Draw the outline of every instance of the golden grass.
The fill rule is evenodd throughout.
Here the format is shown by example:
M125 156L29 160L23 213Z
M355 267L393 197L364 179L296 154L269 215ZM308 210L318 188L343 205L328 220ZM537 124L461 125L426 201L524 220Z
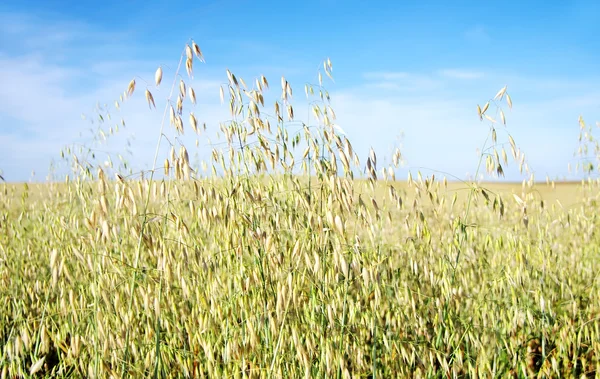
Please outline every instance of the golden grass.
M250 86L227 70L228 83L221 92L224 102L228 97L232 120L220 128L228 143L228 150L215 150L207 166L214 174L201 178L191 166L185 146L173 146L168 157L154 159L153 167L166 158L169 178L108 178L103 169L86 170L82 159L73 159L76 170L68 182L38 185L0 184L0 367L2 378L27 376L114 377L480 377L512 376L573 377L597 375L600 345L598 182L539 184L450 183L418 173L405 183L391 178L401 156L397 153L384 178L374 150L362 166L349 141L335 132L335 118L319 71L319 84L305 87L317 124L307 124L296 134L285 125L294 115L291 84L283 78L273 117L265 115L263 93L270 86L263 75ZM502 100L513 106L505 86L492 100L478 110L481 119L490 121L490 141L479 164L490 174L501 175L509 155L496 151L496 120L489 113ZM176 70L171 95L179 99L165 105L171 125L162 125L158 143L163 143L163 133L183 132L183 97L195 97L191 86L181 80ZM189 76L195 59L203 61L201 50L194 42L181 53ZM528 170L524 156L509 135L513 162ZM136 96L134 79L121 100ZM322 74L331 78L332 64L326 59ZM157 106L149 88L144 94L150 106ZM161 68L154 76L157 87L164 75ZM358 169L365 170L368 176L354 179Z

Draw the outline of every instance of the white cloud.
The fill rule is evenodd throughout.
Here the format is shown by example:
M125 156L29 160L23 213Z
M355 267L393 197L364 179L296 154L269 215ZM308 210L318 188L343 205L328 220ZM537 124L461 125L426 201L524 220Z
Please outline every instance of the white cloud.
M403 131L405 136L402 150L410 168L414 170L421 168L442 171L465 179L467 173L474 174L478 163L477 149L481 148L488 134L488 124L479 121L476 111L477 103L481 105L494 96L499 88L485 90L475 87L454 88L449 84L453 75L439 76L421 76L422 80L431 82L432 91L424 91L418 97L406 88L389 86L387 92L374 91L369 81L362 87L332 92L332 102L340 123L364 160L370 146L389 159L398 137ZM515 107L511 110L503 103L508 126L497 126L499 143L509 142L505 130L512 134L518 145L525 153L537 179L543 180L547 174L551 177L568 175L567 164L573 161L573 153L577 145L578 130L577 119L580 114L598 117L599 94L597 90L599 81L580 86L576 92L567 90L573 85L565 78L526 78L515 76L509 81L509 88L520 88L527 82L532 92L525 97L519 96L518 92L511 93ZM506 179L522 180L515 163L510 162ZM370 72L368 78L391 77L400 80L413 77L409 72L404 75L390 75L386 72L379 75ZM500 75L486 74L486 82L500 82L505 79ZM556 91L551 97L545 90L549 84L558 89L562 87L565 91ZM400 175L404 175L407 170L399 170ZM510 157L510 148L506 145L507 152ZM488 112L493 116L493 106Z
M26 56L15 58L0 58L0 72L3 84L0 88L0 114L29 123L42 123L60 113L67 113L71 106L68 95L64 92L70 81L77 79L79 73L74 70L54 66L44 65L42 60L38 57L32 56Z
M438 71L438 74L443 77L454 79L467 79L465 80L474 79L479 79L485 77L484 73L478 71L474 71L457 69L444 69Z
M368 72L363 74L363 77L368 80L391 80L389 81L396 80L406 79L412 76L410 73L404 72L382 71L380 72Z
M23 51L6 47L0 55L0 139L3 147L0 151L0 171L6 180L13 181L27 180L32 170L37 173L36 180L44 180L51 160L59 158L59 151L66 145L81 143L98 150L97 155L103 156L107 153L123 153L128 138L132 133L135 137L130 148L134 152L133 166L147 169L153 157L165 103L174 73L167 67L176 67L178 57L167 64L161 89L154 89L153 80L156 63L147 62L134 54L127 55L113 54L122 48L109 41L114 34L109 33L105 36L96 31L92 32L94 38L105 42L93 46L95 53L106 58L93 60L91 64L81 59L81 52L71 52L74 39L85 39L88 27L83 24L80 28L59 30L55 24L38 24L16 23L1 26L0 30L8 30L15 39L14 44L19 46L19 41L36 41L41 44L52 42L57 51L64 51L69 60L57 60L52 51L41 50ZM203 66L195 65L196 80L185 80L195 88L198 103L193 109L200 123L215 125L218 119L222 117L226 107L219 106L218 88L220 81L203 73ZM112 118L103 124L105 133L123 117L127 125L115 136L111 137L106 145L94 145L90 128L99 127L98 116L94 110L96 103L108 104ZM126 88L129 80L136 77L137 88L133 98L121 105L121 110L117 111L113 105ZM143 96L146 86L152 91L158 108L150 112ZM192 131L188 127L184 138L193 147ZM167 125L165 129L168 136L172 136L172 128ZM45 30L57 31L57 35L48 35ZM190 104L186 100L185 110L190 111ZM89 118L85 122L81 117L82 112ZM188 114L183 114L186 125ZM32 21L28 16L21 19ZM0 19L8 18L0 14ZM183 68L183 78L187 76Z
M437 90L441 89L443 83L435 79L429 75L418 73L399 72L389 71L384 71L380 72L367 72L361 76L365 79L364 88L397 91L405 91L420 92Z

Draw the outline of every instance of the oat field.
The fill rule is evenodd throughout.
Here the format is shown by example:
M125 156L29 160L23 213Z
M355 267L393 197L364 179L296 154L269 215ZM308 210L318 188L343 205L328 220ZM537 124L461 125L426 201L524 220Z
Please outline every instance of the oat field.
M508 166L521 168L523 183L462 182L414 171L406 178L394 177L403 157L399 149L385 166L375 151L360 157L349 139L337 130L325 83L332 74L333 64L325 59L316 83L292 94L310 98L310 120L297 121L303 110L293 108L291 84L284 78L271 83L263 75L247 83L229 71L220 95L232 118L220 126L225 145L214 149L204 171L190 163L191 149L164 136L204 132L192 108L196 97L188 79L204 58L198 45L192 41L184 47L172 84L164 84L162 67L154 73L154 86L173 85L172 96L164 106L165 122L156 127L157 151L151 170L142 176L120 173L70 152L64 155L73 169L66 180L41 184L0 184L0 377L34 377L383 378L597 377L600 358L600 256L598 182L592 179L574 183L537 182L528 172L527 160L503 123L513 104L506 86L473 112L483 125L481 160L473 165L491 178L502 175ZM139 89L139 79L130 82L117 104L142 95L153 109L162 107L149 89ZM594 149L591 129L581 120L582 154ZM263 93L282 90L274 105L265 105ZM172 144L169 156L159 157L159 144Z

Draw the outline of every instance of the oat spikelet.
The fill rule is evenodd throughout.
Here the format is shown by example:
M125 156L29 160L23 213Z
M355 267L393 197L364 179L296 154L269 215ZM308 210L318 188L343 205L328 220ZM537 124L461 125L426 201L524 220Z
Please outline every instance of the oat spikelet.
M30 375L33 375L37 373L42 367L45 361L46 356L43 356L42 358L37 361L31 366L30 371Z
M495 100L501 99L504 95L506 91L507 87L507 85L500 90L498 92L495 96L494 99Z
M176 116L175 111L172 105L170 105L170 124L173 125L175 124L175 120Z
M162 80L163 72L162 67L159 66L155 73L155 82L157 87L160 86Z
M374 208L378 213L380 209L379 208L378 204L374 198L371 198L372 204Z
M201 62L205 63L205 61L202 53L200 48L197 44L196 42L192 41L192 44L193 50L196 56Z
M369 154L369 158L370 158L372 162L374 167L376 167L377 163L377 158L375 152L371 146Z
M152 108L153 105L155 109L156 108L155 103L153 96L149 90L147 89L146 88L145 95L145 96L150 108Z
M190 78L193 78L193 60L191 59L186 59L186 69L187 73Z
M486 114L485 113L489 107L489 106L490 105L488 101L484 106L484 107L480 113L482 114Z
M199 132L197 128L197 120L193 112L191 112L189 118L190 124L195 133L198 134Z
M251 100L249 105L249 109L250 109L254 116L259 117L260 115L260 111L256 103L255 102Z
M188 94L192 103L195 104L196 104L196 97L194 89L190 86L189 88L188 86Z
M512 136L511 135L507 136L509 137L509 141L510 143L512 148L515 149L516 149L516 144Z
M186 147L182 145L180 148L180 152L179 154L183 161L189 164L189 157Z
M185 98L186 94L186 89L185 82L182 80L180 80L179 86L181 98Z
M170 160L173 162L177 161L176 160L175 150L173 146L171 146L170 153Z
M183 109L182 99L181 95L178 95L176 105L178 115L179 114L181 114Z
M127 95L130 97L134 93L136 82L134 78L133 80L131 80L128 86Z
M513 196L518 205L523 206L525 203L518 195L514 194L513 195Z
M228 78L229 81L232 86L236 86L237 88L238 84L237 80L235 76L235 75L232 74L229 69L226 69L226 71Z
M343 235L344 233L344 225L339 215L336 215L334 221L334 223L336 230L339 234L339 235Z
M186 55L188 60L189 60L193 59L193 55L192 48L188 45L186 43Z
M174 120L176 121L175 126L177 130L180 134L184 134L183 126L183 122L181 117L180 115Z
M261 75L261 81L263 85L265 88L269 88L269 85L267 80L265 76L263 75Z

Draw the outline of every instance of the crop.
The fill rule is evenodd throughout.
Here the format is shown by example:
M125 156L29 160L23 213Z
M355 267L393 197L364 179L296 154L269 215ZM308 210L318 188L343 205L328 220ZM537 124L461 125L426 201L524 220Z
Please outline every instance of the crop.
M225 143L214 145L210 161L196 167L190 160L190 151L176 138L183 133L205 133L193 108L197 99L191 81L196 63L205 61L199 46L192 40L184 47L165 107L151 170L139 176L101 167L90 155L64 155L74 172L63 181L37 185L1 183L0 212L0 370L2 378L38 376L83 377L497 377L576 377L597 375L600 352L600 246L597 181L538 184L531 175L520 185L449 182L444 178L417 173L401 183L394 176L403 156L398 149L385 167L372 149L362 164L349 139L339 131L324 80L333 76L333 65L327 58L317 75L317 83L305 86L310 121L298 121L291 84L283 77L276 87L260 74L250 85L230 71L219 93L232 118L219 126ZM513 102L505 87L476 111L488 128L477 169L498 177L511 162L528 174L527 160L504 125ZM134 78L117 105L136 95L144 96L153 112L160 107L149 86L143 90ZM272 108L264 105L269 91L280 91ZM154 88L164 84L162 66L154 73ZM582 119L582 142L595 142ZM168 156L159 159L161 145L170 148Z

